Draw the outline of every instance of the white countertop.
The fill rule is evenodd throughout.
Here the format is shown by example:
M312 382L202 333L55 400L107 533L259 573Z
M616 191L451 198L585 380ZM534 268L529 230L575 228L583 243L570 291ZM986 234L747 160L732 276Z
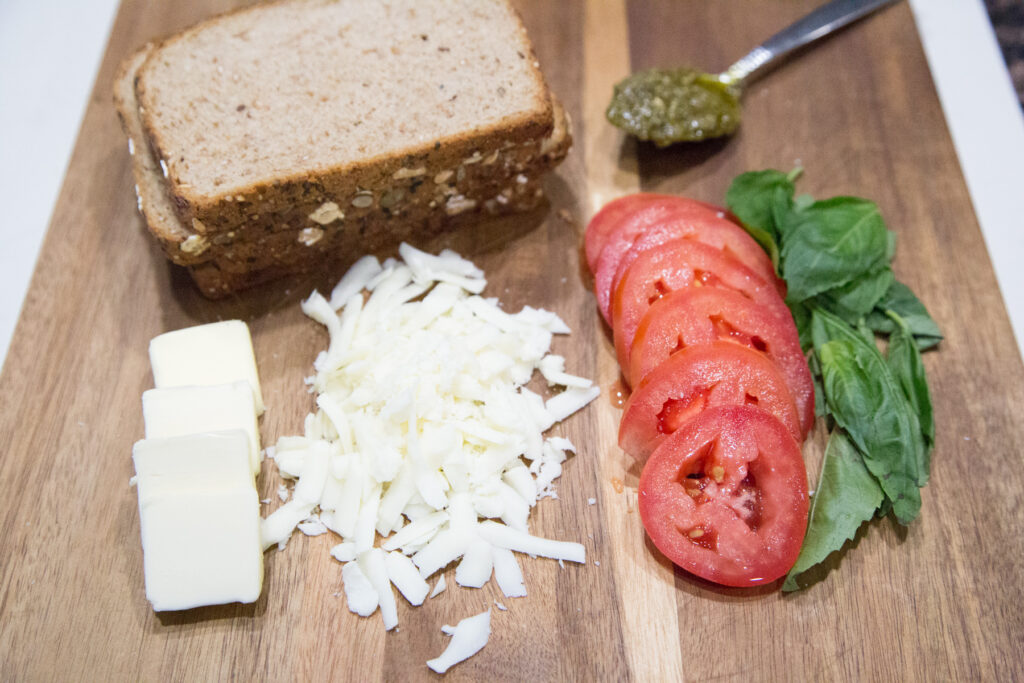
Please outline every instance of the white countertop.
M63 178L118 4L116 0L1 0L0 5L0 205L5 212L0 225L0 362L6 353ZM1020 347L1024 353L1024 249L1021 218L1024 214L1024 119L981 0L910 0L975 208ZM975 118L984 111L984 121Z

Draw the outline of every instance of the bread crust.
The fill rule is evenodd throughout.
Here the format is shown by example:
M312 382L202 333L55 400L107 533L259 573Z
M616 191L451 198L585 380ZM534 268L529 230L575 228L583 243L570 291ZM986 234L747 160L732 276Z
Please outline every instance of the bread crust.
M152 235L172 260L182 265L194 260L182 252L179 246L192 235L192 231L185 228L174 212L171 204L163 196L164 190L152 155L147 144L139 116L134 87L135 77L138 68L153 49L153 43L145 45L122 62L114 82L114 103L123 131L127 138L132 164L138 206Z
M290 174L279 174L219 192L203 193L184 181L176 169L174 150L157 124L153 109L158 105L146 79L164 49L184 42L210 28L244 15L260 12L267 4L244 8L212 18L162 41L153 48L138 70L135 85L146 142L163 171L174 210L184 225L194 224L198 232L208 234L233 230L242 222L253 222L268 230L293 228L304 217L326 202L333 202L342 207L351 205L356 196L371 191L375 200L395 187L393 175L401 169L425 168L431 178L447 169L456 169L479 154L483 158L513 146L527 147L550 135L553 128L554 110L546 83L520 17L514 9L502 2L513 19L517 36L523 46L522 60L526 63L533 80L532 110L506 117L492 125L477 127L401 150L328 167L303 169ZM278 6L293 4L297 0L280 0L270 4ZM322 0L298 0L319 4Z
M183 193L170 166L162 164L157 132L147 129L147 115L140 99L145 91L142 72L166 42L144 46L124 62L115 84L114 100L124 130L129 139L140 209L151 233L171 261L187 268L205 296L218 297L289 274L306 271L350 255L380 249L407 239L435 233L481 213L500 214L531 209L540 198L539 177L563 159L572 143L569 123L561 106L552 98L538 69L540 107L535 112L490 127L480 127L403 151L261 182L219 196L199 197ZM257 6L226 14L187 30L184 36L239 12L258 11ZM525 29L515 14L526 45Z

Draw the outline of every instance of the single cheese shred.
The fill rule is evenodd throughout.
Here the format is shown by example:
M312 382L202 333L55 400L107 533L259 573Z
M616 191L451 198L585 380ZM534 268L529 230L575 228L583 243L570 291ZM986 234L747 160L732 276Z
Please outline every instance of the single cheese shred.
M504 311L495 299L483 298L484 272L451 250L433 256L403 243L399 251L402 260L366 257L356 262L327 298L315 292L302 304L303 312L327 328L330 343L315 361L311 387L316 394L316 409L306 417L303 436L283 437L270 451L282 477L295 480L291 498L263 521L264 547L283 546L297 527L307 533L328 530L342 537L331 553L344 564L343 576L349 609L366 617L379 607L388 631L396 625L394 587L414 606L424 602L430 577L457 560L455 581L465 587L483 587L494 574L505 597L526 596L516 553L585 563L585 549L580 543L539 538L529 533L528 514L542 497L556 497L553 483L574 446L568 439L544 435L552 426L587 405L600 391L590 380L566 373L566 359L548 353L554 335L571 332L557 314L528 307L513 315ZM554 393L547 399L526 386L538 370Z

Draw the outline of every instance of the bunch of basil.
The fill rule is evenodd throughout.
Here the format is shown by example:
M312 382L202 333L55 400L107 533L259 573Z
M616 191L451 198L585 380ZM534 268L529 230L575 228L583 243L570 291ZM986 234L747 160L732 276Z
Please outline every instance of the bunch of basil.
M855 197L838 197L817 201L794 193L799 169L787 175L774 169L738 175L727 192L727 204L751 235L766 249L787 286L787 296L815 382L817 414L826 416L830 431L820 478L811 502L807 532L799 557L782 586L786 592L804 587L799 577L853 537L864 520L891 514L904 526L920 513L920 488L927 484L934 433L932 406L920 353L941 341L940 330L911 289L896 280L890 267L896 242L873 202ZM876 334L888 338L884 354L876 343Z

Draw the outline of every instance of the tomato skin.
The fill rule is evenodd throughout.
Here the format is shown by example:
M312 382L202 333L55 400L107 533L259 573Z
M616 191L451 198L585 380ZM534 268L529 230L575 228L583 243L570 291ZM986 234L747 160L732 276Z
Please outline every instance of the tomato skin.
M766 282L773 284L781 297L785 297L785 284L776 274L768 255L742 228L718 214L676 214L652 226L634 239L626 252L615 258L606 258L612 249L603 253L595 273L595 285L599 306L606 305L610 307L610 300L614 285L638 256L647 249L678 239L690 239L717 248L754 272ZM606 303L602 298L601 294L607 290L609 294ZM610 309L605 316L610 323Z
M774 307L754 303L739 293L717 287L699 287L673 291L652 304L641 320L633 340L628 369L622 368L626 380L635 384L673 353L681 348L723 339L732 340L760 351L777 365L784 375L798 410L802 436L806 437L815 420L814 384L800 344L798 332L788 308L783 305Z
M595 272L599 256L607 242L609 234L615 231L624 221L650 204L671 199L671 196L652 193L636 193L617 198L603 205L601 209L590 219L584 234L584 246L587 263L591 273Z
M618 436L619 446L633 458L643 461L672 433L710 407L726 405L755 405L773 415L784 424L794 438L801 439L800 422L794 400L780 370L760 352L730 341L721 340L684 348L670 356L653 370L637 385L624 405Z
M638 229L655 224L661 217L669 215L682 206L687 208L702 207L709 212L722 213L724 209L702 202L677 196L653 193L635 193L614 199L603 206L591 219L585 231L584 240L585 255L590 271L596 273L598 258L608 243L610 235L616 232L627 222L635 222Z
M647 462L640 476L638 507L647 534L658 549L675 564L697 576L725 586L748 587L771 582L785 575L797 560L807 525L808 505L807 475L798 443L778 420L759 408L745 406L711 407L663 442Z
M729 248L733 256L769 281L776 280L773 266L765 253L744 230L724 217L724 212L717 207L684 198L655 195L656 199L649 199L631 215L620 219L619 223L607 233L604 244L592 272L595 278L594 287L599 308L606 321L611 323L611 297L616 279L623 269L624 262L631 262L635 257L634 252L639 241L650 247L677 238L692 239L720 249Z
M641 251L616 284L612 304L612 326L617 357L620 367L627 367L635 333L643 316L654 301L672 291L693 286L717 286L737 291L757 303L776 309L783 304L776 290L755 273L720 250L702 243L681 238Z

